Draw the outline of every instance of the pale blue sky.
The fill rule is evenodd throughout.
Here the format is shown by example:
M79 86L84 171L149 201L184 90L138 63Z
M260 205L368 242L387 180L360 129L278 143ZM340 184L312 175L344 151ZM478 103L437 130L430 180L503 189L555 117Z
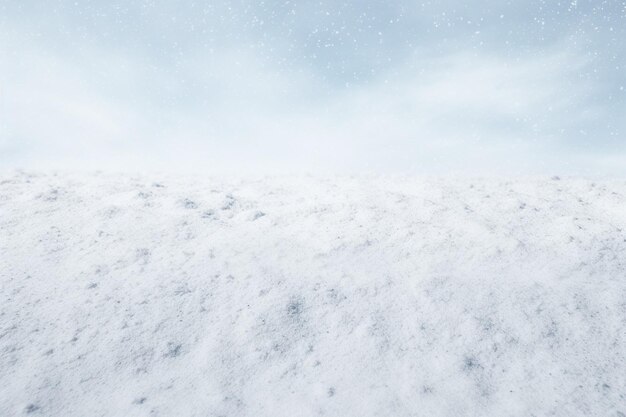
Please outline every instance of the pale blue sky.
M191 1L15 1L0 0L0 163L3 167L136 170L152 169L221 172L428 173L626 175L626 1L618 1L394 1Z

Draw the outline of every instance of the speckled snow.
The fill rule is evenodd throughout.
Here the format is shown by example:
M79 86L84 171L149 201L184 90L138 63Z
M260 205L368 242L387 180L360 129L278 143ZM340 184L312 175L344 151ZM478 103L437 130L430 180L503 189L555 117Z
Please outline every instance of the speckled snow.
M394 177L320 178L306 177L245 180L177 176L59 175L16 172L0 176L0 416L9 416L451 416L625 416L626 412L626 182L546 178L503 180Z

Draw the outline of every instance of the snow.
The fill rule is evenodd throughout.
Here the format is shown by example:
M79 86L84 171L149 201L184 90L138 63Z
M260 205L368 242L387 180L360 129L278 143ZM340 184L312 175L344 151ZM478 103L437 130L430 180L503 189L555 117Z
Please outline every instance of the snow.
M626 181L546 178L490 179L393 177L285 178L233 179L156 175L64 174L15 172L0 176L0 415L8 416L418 416L625 416L626 408Z

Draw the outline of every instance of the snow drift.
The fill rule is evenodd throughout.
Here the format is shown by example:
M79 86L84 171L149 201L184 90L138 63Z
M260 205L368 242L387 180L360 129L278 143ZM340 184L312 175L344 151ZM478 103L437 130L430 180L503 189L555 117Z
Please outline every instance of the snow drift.
M43 175L17 172L0 177L0 415L85 416L622 416L626 415L626 181L531 179L509 181L420 178L270 178L244 181L190 177L90 175Z

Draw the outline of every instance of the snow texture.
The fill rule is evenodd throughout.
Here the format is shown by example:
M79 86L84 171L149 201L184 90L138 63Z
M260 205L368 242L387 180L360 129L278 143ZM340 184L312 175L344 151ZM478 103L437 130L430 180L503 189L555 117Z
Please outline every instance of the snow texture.
M0 416L604 416L625 417L626 401L626 182L550 178L503 180L415 178L403 177L219 179L191 177L47 174L16 172L0 177Z

